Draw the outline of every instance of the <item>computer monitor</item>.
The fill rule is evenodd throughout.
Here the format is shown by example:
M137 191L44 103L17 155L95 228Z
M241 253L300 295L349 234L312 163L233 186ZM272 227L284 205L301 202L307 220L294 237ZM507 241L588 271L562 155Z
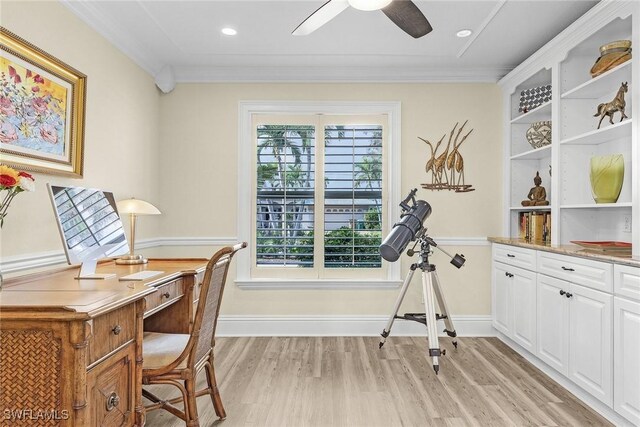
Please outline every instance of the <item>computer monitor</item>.
M102 279L116 276L113 274L96 274L97 261L101 258L114 257L128 253L129 249L122 222L118 213L115 200L112 193L95 189L90 189L79 187L47 185L66 255L69 264L82 263L78 279Z

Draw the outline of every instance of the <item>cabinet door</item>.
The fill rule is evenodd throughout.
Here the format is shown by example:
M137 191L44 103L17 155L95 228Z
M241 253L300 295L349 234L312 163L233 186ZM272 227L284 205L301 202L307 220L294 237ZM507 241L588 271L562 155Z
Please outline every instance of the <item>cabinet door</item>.
M87 373L87 386L90 398L91 426L128 426L133 425L134 419L133 415L135 390L135 347L132 343L123 349L101 362Z
M531 353L535 353L536 349L536 274L530 271L514 268L511 280L511 292L513 304L513 314L512 337L515 341Z
M612 320L613 296L577 285L572 284L569 302L570 307L569 372L570 379L597 398L609 406L613 406L612 356L613 343Z
M568 375L569 343L569 305L566 297L560 293L569 291L570 283L544 275L538 273L537 278L537 326L536 355L542 360L552 367L565 375Z
M510 277L513 273L509 272L509 266L495 261L493 265L492 279L493 287L492 297L493 325L495 329L507 335L511 336L512 322L512 311Z
M615 357L614 374L615 383L614 402L614 409L620 414L636 425L640 425L640 303L634 302L622 298L614 297L614 353Z

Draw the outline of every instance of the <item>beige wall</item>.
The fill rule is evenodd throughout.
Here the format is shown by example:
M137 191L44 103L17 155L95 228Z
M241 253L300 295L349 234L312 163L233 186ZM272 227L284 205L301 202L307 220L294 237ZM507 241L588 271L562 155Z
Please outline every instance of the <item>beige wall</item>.
M134 196L151 201L159 200L158 142L159 138L159 92L154 85L153 78L58 2L3 1L0 13L0 22L2 26L82 72L88 76L84 166L84 177L80 179L65 178L53 175L35 174L37 187L35 193L22 193L13 201L1 232L1 258L63 250L45 184L72 185L103 188L113 191L117 199ZM160 220L152 217L141 223L139 233L142 238L155 236Z
M151 77L59 3L2 1L0 17L3 26L88 75L87 111L85 144L85 175L83 179L70 179L36 173L37 191L16 197L1 233L1 256L3 260L48 252L59 252L61 247L45 186L46 182L65 185L94 186L114 191L118 199L133 196L154 202L164 214L159 217L146 217L140 223L139 238L168 237L233 237L237 235L237 148L238 100L301 100L398 101L402 103L402 193L425 181L424 165L429 151L417 136L437 140L457 122L467 120L475 130L463 147L467 183L473 184L477 191L461 194L420 190L418 196L433 205L433 213L426 223L434 237L482 237L499 234L501 205L501 101L498 86L491 84L180 84L171 94L159 95ZM286 315L327 314L388 314L398 290L333 290L257 291L241 290L229 284L222 309L224 314ZM468 256L467 266L456 271L439 252L432 259L438 266L441 281L453 314L488 314L490 310L490 250L488 246L449 247ZM215 248L198 246L154 248L147 253L170 256L209 256ZM420 284L417 276L402 309L421 310ZM405 256L401 270L406 273L408 264Z
M428 147L416 137L420 136L435 142L458 122L469 120L468 127L475 129L461 150L465 161L466 182L474 185L475 191L467 193L436 192L420 189L417 197L428 200L434 211L426 223L433 237L483 237L500 234L501 200L501 99L498 87L492 84L179 84L173 92L161 97L162 149L160 168L165 172L161 200L164 207L162 236L171 237L232 237L237 235L237 186L238 102L242 100L264 101L273 100L401 101L402 105L402 194L426 181L424 167L429 154ZM227 290L222 310L226 314L300 315L309 314L381 314L390 312L398 290L294 290L243 290L231 285ZM487 245L446 248L464 253L468 259L467 265L459 271L448 264L448 259L438 252L433 259L438 265L440 277L452 314L490 314L490 249ZM417 276L405 301L406 310L421 310L421 286ZM156 251L163 254L177 253L207 256L212 248L172 248ZM404 257L403 276L410 265Z

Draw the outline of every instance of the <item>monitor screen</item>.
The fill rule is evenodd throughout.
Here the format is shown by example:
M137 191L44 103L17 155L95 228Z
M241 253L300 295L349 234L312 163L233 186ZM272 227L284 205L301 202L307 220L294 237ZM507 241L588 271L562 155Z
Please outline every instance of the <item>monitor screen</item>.
M95 265L95 261L100 258L118 256L128 253L129 249L122 222L118 213L114 197L112 193L95 189L90 189L78 187L68 187L48 185L49 193L51 198L67 259L70 264L86 263Z

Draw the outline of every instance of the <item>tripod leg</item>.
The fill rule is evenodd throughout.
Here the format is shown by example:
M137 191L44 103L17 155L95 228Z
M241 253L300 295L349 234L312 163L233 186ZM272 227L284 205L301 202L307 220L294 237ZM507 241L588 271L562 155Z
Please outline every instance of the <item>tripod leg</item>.
M429 356L432 357L433 367L437 376L439 368L438 358L441 354L438 341L437 324L433 286L433 279L432 272L423 271L422 276L425 307L429 349Z
M441 289L439 279L436 271L432 272L434 281L433 285L434 291L442 316L445 316L444 320L446 329L444 331L449 337L455 338L457 335L452 319L450 318L448 308ZM457 341L453 339L452 343L456 349L457 347Z
M414 273L415 269L414 270L413 266L407 275L403 284L399 295L397 299L395 304L393 313L391 314L386 326L381 334L382 338L379 344L379 348L383 348L382 347L386 341L386 339L389 335L396 316L405 296Z

